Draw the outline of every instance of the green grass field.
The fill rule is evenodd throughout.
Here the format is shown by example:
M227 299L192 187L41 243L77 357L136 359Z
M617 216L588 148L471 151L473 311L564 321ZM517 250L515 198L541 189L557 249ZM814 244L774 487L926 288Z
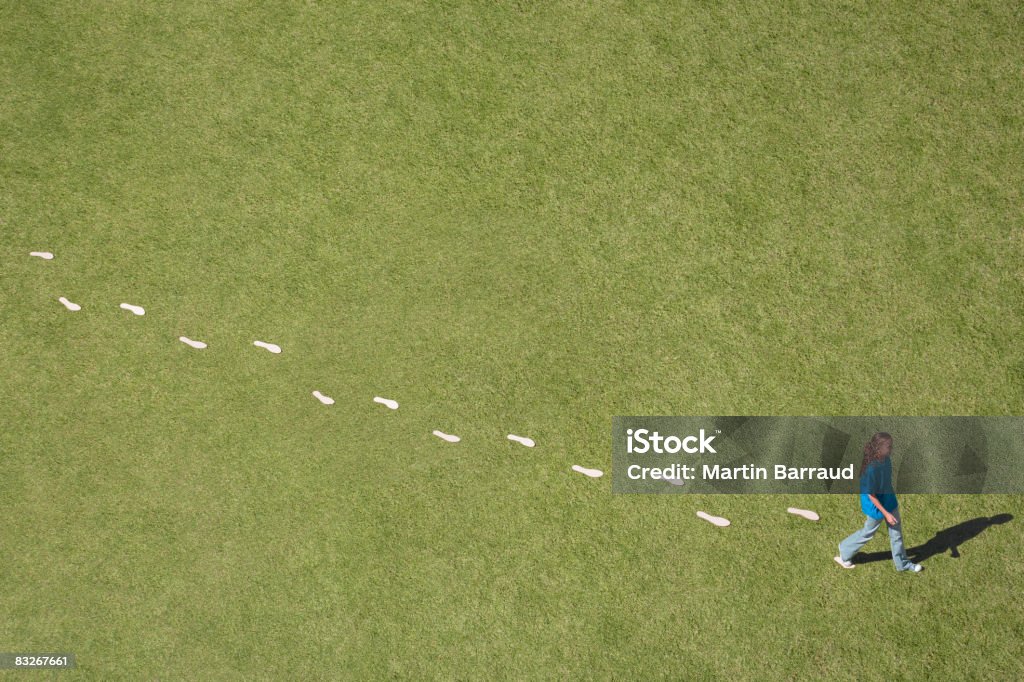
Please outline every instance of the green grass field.
M1024 676L1023 496L907 496L902 505L909 547L970 518L1013 515L911 577L880 560L845 572L832 563L836 543L863 522L855 499L836 496L622 496L569 466L610 467L613 414L1021 414L1024 410L1024 9L1019 2L900 3L656 3L214 3L0 2L0 651L74 652L79 666L59 679L656 679L1019 679ZM716 529L693 516L698 508L732 519L732 527ZM817 525L784 513L790 504L820 511ZM255 338L281 344L280 356L252 347ZM505 439L508 432L535 438L532 451ZM457 445L432 437L432 428L463 436ZM400 401L396 412L371 402L376 394ZM146 307L144 318L117 309L122 301ZM181 334L210 344L204 351L179 343ZM327 408L309 394L316 389L337 399ZM57 254L49 263L27 255L34 249ZM84 306L68 313L58 295Z

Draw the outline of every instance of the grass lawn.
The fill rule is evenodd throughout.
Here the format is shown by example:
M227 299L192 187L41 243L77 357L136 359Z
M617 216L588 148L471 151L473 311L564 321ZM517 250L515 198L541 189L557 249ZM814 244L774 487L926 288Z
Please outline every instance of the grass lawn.
M620 496L569 467L611 468L611 416L641 414L903 414L1008 415L1024 413L1024 11L1019 3L769 3L479 2L77 3L0 0L0 651L74 652L79 666L60 679L584 678L1024 678L1024 496L909 496L901 502L909 547L970 518L1012 514L911 577L878 560L844 572L831 561L837 542L863 522L855 499L836 496ZM695 518L697 508L732 519L724 530ZM784 513L791 504L820 512L817 524ZM280 356L252 347L256 338L281 345ZM536 439L534 450L506 440L508 432ZM454 445L429 435L433 428L463 437ZM122 301L146 307L143 318L117 308ZM399 400L397 412L372 402L373 395ZM210 344L198 351L177 341L183 335ZM83 306L72 314L55 301L61 295ZM338 401L321 406L313 389Z

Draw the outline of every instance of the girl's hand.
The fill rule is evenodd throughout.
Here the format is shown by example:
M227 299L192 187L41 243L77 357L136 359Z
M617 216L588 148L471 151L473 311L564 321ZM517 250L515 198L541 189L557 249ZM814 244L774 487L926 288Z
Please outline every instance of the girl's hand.
M894 515L887 511L883 511L884 517L889 526L893 526L897 525L897 521Z

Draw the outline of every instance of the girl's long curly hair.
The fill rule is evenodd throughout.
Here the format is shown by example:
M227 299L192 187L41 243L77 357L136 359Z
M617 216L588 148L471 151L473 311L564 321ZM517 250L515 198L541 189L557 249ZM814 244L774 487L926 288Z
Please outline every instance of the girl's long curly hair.
M882 461L890 455L893 440L892 436L886 432L876 432L864 447L863 451L864 455L861 470L861 474L871 463Z

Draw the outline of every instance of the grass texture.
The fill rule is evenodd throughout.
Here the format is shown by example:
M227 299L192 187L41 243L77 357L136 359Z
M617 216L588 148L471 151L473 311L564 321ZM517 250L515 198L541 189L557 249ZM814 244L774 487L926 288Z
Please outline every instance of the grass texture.
M358 2L41 2L0 1L0 388L0 651L72 651L79 665L61 679L613 678L906 679L929 674L1006 680L1022 677L1024 496L906 497L902 507L909 546L972 517L1014 515L909 577L878 561L844 572L831 562L837 542L862 522L855 500L837 496L612 496L609 481L571 473L571 464L610 469L610 417L629 414L1020 415L1024 406L1024 210L1024 14L1018 2L900 3ZM784 513L790 504L820 511L817 525ZM693 516L698 508L732 519L718 530ZM255 338L282 345L280 356L251 347ZM509 432L536 439L532 451L505 439ZM370 401L376 394L400 401L395 413ZM181 334L210 344L200 352L176 341ZM462 436L457 445L430 436L433 428ZM116 308L122 301L146 307L144 318ZM55 302L60 295L84 306L73 314ZM338 400L328 408L310 397L314 389ZM27 257L30 250L54 251L53 262Z

